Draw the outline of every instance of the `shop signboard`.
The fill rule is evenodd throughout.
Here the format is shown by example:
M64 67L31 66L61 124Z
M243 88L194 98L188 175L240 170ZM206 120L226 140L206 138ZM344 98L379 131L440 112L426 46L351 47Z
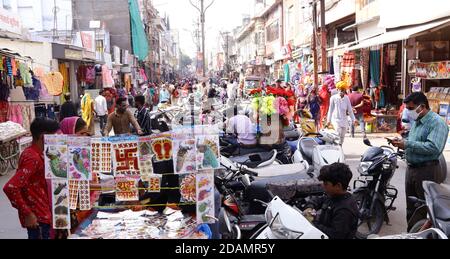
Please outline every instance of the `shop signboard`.
M0 8L0 31L4 31L20 35L22 34L22 29L19 15L10 12L2 8Z
M65 59L70 60L80 60L80 62L83 58L83 52L79 50L67 49L67 47L64 51L65 55Z
M292 49L290 44L286 44L288 45L284 45L279 51L275 53L275 60L277 61L287 59L291 59L292 57Z
M84 59L92 60L96 60L97 59L96 54L95 52L92 52L84 50L82 53L83 60Z
M292 53L292 59L296 59L300 58L303 54L303 49L301 48L299 48L295 50Z
M425 79L450 79L450 61L440 61L438 62L422 63L418 63L416 67L416 77L422 78Z

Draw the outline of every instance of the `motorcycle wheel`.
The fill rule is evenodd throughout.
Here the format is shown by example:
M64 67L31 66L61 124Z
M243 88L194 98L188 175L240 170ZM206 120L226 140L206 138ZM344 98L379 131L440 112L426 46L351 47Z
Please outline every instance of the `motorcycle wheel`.
M359 193L354 196L357 203L358 208L360 213L360 218L358 223L358 227L356 235L356 239L367 239L370 235L374 235L379 233L383 225L384 220L385 216L385 209L383 204L379 200L374 204L373 211L370 211L372 197L364 193Z
M413 234L414 233L419 233L423 226L427 223L428 219L423 219L419 221L409 230L409 233Z

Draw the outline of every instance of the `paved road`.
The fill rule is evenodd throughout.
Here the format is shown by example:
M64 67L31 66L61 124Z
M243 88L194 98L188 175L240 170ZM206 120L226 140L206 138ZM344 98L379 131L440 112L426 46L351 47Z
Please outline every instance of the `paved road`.
M403 233L406 229L406 202L404 190L405 172L405 163L400 161L399 166L400 166L393 178L391 184L399 189L399 197L395 204L398 209L390 214L390 225L385 225L379 235L387 235ZM16 210L12 208L2 190L0 190L0 238L8 238L17 239L26 238L26 232L20 226ZM361 137L353 139L348 138L344 145L344 150L346 154L347 162L350 166L356 177L357 169L359 162L361 156L367 148L363 143ZM378 146L387 144L381 136L375 136L370 138L373 145ZM5 184L13 174L15 172L10 172L9 174L0 178L0 186L2 189ZM446 152L445 155L448 161L450 161L450 152Z

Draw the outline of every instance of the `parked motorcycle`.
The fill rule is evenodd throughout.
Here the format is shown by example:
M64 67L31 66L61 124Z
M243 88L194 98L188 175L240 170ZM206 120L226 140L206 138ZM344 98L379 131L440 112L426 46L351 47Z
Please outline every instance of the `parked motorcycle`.
M264 215L266 208L263 204L269 203L273 198L274 194L278 196L285 202L290 205L305 210L307 202L306 198L315 195L323 195L323 190L321 184L318 180L307 175L305 170L299 171L292 165L269 166L267 167L252 169L242 166L239 169L228 167L223 163L223 167L227 168L223 176L216 175L216 185L218 190L224 196L222 217L221 215L222 227L226 226L225 220L230 222L231 228L223 228L225 236L235 238L240 235L244 238L248 238L263 225L267 223L265 220ZM239 229L239 231L236 230L236 224Z
M430 181L423 182L423 186L425 193L425 200L421 200L415 197L408 197L409 200L416 203L416 210L408 223L408 229L409 233L417 233L431 228L438 229L443 232L445 236L450 237L450 186L441 185Z
M326 130L323 130L318 133L312 134L310 133L299 140L298 146L296 152L294 153L293 160L294 164L305 163L309 164L309 172L313 172L317 177L320 173L320 170L323 166L330 165L334 163L341 163L345 162L345 158L344 153L342 148L339 144L339 136L334 132Z
M392 148L384 146L380 147L373 147L367 138L364 143L370 147L362 157L358 171L360 175L354 183L353 193L358 205L360 216L356 237L360 239L365 239L369 236L380 232L384 221L389 222L388 212L396 209L393 205L398 196L398 190L389 184L395 172L398 168L397 164L398 162L397 158L404 158L404 153L400 152L395 152Z

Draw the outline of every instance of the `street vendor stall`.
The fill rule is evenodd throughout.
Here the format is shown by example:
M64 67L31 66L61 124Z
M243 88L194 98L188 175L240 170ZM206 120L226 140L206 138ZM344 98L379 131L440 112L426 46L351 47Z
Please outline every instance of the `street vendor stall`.
M0 176L5 175L8 171L9 164L13 169L17 168L19 158L20 154L20 146L19 142L20 138L28 134L28 132L20 125L16 123L8 121L4 123L0 123L0 133L1 131L0 139Z
M214 131L209 127L198 126L177 129L169 133L156 134L149 137L121 136L106 138L95 138L60 135L46 135L44 151L45 157L45 177L49 180L51 189L51 204L53 215L53 228L57 230L68 230L73 233L68 238L115 239L170 239L191 238L202 239L211 238L211 232L207 224L214 224L216 217L214 183L214 170L220 168L219 143L218 130ZM109 200L104 197L98 199L100 193L109 193ZM176 179L174 186L166 184ZM76 217L80 222L73 222L75 212Z

